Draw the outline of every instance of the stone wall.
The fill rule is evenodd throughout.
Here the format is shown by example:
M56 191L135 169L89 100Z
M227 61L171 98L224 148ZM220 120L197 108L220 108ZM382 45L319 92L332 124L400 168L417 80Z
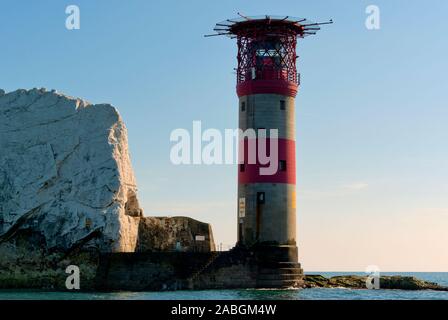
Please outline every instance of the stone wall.
M96 289L103 290L121 290L144 291L197 289L251 288L256 287L257 275L257 266L250 257L230 251L221 253L217 252L202 253L170 252L159 253L151 252L130 254L126 253L114 253L101 255L96 282Z
M145 217L140 219L137 246L136 252L158 252L169 251L192 252L207 252L214 251L215 247L211 225L186 217Z
M230 251L220 252L141 252L132 254L128 253L110 253L101 255L96 280L96 288L100 290L120 290L143 291L176 290L194 289L192 290L243 288L280 288L299 287L303 286L303 272L298 263L264 261L264 255L251 250L237 247Z

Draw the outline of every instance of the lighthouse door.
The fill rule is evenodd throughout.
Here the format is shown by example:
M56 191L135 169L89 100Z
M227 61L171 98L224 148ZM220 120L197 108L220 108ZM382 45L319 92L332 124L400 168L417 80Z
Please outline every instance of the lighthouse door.
M263 207L265 203L265 192L257 192L256 211L256 240L258 241L260 237L261 224L262 212Z

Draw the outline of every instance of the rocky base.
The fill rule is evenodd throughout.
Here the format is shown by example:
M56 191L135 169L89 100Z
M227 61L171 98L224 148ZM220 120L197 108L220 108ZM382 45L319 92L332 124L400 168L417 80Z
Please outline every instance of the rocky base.
M304 288L337 288L360 289L366 289L367 276L358 276L354 275L338 276L327 278L321 275L306 275L305 277ZM415 277L407 276L380 276L380 289L418 290L427 290L448 291L448 287L441 286L435 283L424 281Z
M0 289L22 289L45 290L62 291L66 290L65 282L69 275L66 272L68 266L73 265L78 266L81 274L81 289L87 291L93 290L95 286L95 280L98 266L99 254L94 251L74 251L69 253L58 251L49 252L41 249L35 249L34 251L18 249L14 246L9 244L0 244L0 256L2 257L0 261Z
M70 253L56 252L48 252L41 250L18 252L15 247L2 244L0 248L0 289L24 289L66 291L65 282L68 275L65 271L69 265L77 265L80 269L82 291L118 291L123 290L142 291L227 289L262 288L289 288L293 289L322 288L366 289L366 276L347 275L328 278L321 275L301 275L301 269L297 266L286 266L277 269L260 267L251 256L241 252L168 252L122 253L100 254L94 251L75 251ZM448 287L406 276L380 276L380 289L419 290L427 290L448 291Z

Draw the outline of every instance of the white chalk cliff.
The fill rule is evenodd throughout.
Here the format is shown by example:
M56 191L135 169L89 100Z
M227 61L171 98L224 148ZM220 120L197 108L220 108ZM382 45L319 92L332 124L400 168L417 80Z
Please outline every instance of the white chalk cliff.
M107 104L94 104L43 89L19 90L5 94L4 90L0 90L0 242L10 241L25 231L48 248L67 250L79 246L97 246L101 251L122 252L131 252L135 250L138 234L138 225L142 212L139 206L136 194L136 184L128 151L127 132L123 121L115 108Z

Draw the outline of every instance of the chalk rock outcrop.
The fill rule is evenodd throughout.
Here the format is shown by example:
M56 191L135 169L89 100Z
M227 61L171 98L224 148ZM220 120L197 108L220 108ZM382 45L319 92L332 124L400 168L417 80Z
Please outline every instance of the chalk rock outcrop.
M28 239L33 239L36 245L51 249L69 250L76 247L94 246L105 252L132 252L136 248L139 222L142 211L139 206L136 194L136 184L128 152L127 133L124 123L115 108L107 104L94 104L43 89L19 90L5 94L4 90L0 90L0 243L13 241L25 233Z

